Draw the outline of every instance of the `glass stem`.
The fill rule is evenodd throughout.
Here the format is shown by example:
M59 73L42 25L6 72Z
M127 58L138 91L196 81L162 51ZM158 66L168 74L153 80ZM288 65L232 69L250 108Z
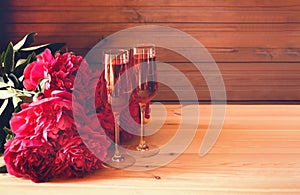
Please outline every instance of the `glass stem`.
M119 150L120 138L119 123L119 113L117 112L112 113L114 114L115 130L115 149L113 159L116 159L114 160L118 159L122 158L122 157Z
M147 150L149 149L144 139L144 120L145 114L146 104L142 103L139 103L140 109L140 115L141 119L140 126L141 130L140 128L140 142L137 148L138 150L143 151Z

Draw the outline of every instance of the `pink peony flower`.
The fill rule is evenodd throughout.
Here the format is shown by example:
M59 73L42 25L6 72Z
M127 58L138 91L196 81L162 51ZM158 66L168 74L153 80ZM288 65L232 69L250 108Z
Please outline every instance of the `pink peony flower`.
M48 68L50 67L54 60L50 50L48 49L46 49L41 55L37 56L37 60L31 63L25 68L24 73L24 83L23 81L24 87L28 90L35 90L40 80L44 78L50 78L50 76L48 72Z
M72 113L72 106L70 98L71 94L64 92L54 92L53 97L45 98L27 105L18 113L14 113L12 118L10 122L11 127L14 133L20 137L24 137L36 135L43 135L45 140L51 139L55 139L58 135L60 130L72 129L71 128L73 122Z

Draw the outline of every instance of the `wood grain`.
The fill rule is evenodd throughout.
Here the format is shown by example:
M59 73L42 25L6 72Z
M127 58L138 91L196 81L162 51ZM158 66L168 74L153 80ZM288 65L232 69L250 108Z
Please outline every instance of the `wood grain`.
M227 98L229 100L248 100L251 98L261 100L290 100L293 98L289 95L294 93L293 100L299 100L300 96L299 84L300 78L300 70L298 64L263 64L265 63L258 64L240 63L234 64L222 63L218 63L219 73L209 69L209 65L202 69L202 73L191 64L183 63L176 63L172 66L181 71L184 75L191 83L193 90L198 94L198 99L205 100L211 99L210 92L216 90L220 85L218 77L222 77L225 85ZM158 75L159 80L166 77L169 79L162 79L164 80L168 80L170 85L175 92L190 94L191 90L189 90L189 84L179 80L176 72L169 69L164 70L163 68L159 68ZM154 98L157 100L177 99L176 93L169 93L171 89L160 83L158 95ZM209 83L207 83L204 78L209 79ZM285 71L282 71L282 67L285 67ZM187 100L189 97L187 94Z
M201 118L197 132L191 144L184 153L167 165L153 170L146 171L102 170L84 179L58 180L47 183L37 184L25 179L19 179L9 175L0 175L0 186L3 193L41 194L66 193L78 194L83 192L91 194L106 193L141 194L216 194L300 194L300 160L299 156L300 148L300 122L300 105L227 105L224 125L217 141L209 153L202 157L198 155L199 147L202 142L210 120L212 108L210 105L199 105ZM165 105L167 110L167 118L163 127L152 136L147 137L148 142L159 145L164 144L174 136L178 128L182 112L180 105ZM158 106L152 105L153 113ZM162 116L155 115L153 121ZM136 166L145 166L148 164L139 164Z
M44 11L34 11L29 14L25 11L15 11L8 20L9 23L13 22L24 23L55 23L59 22L64 23L69 23L75 21L79 21L83 23L115 22L119 22L123 23L125 22L148 23L164 22L165 23L183 23L188 20L191 23L207 22L212 23L218 23L222 22L233 23L239 23L243 22L250 23L267 23L278 22L276 23L287 22L296 23L300 21L300 16L297 11L243 11L221 11L213 10L213 11L194 8L190 8L186 10L181 9L179 12L177 8L171 8L167 7L163 9L160 7L154 7L154 9L144 10L141 9L137 10L131 9L125 10L112 7L105 8L85 11L87 10L80 11L79 15L77 11L62 10L62 12ZM45 17L38 17L42 15Z
M230 0L226 1L218 0L212 1L208 0L194 1L166 0L150 1L134 0L129 2L124 0L100 1L61 0L43 1L34 0L25 3L20 0L15 0L6 3L1 15L6 16L3 23L7 39L16 42L28 32L39 32L35 43L40 44L51 42L66 42L68 50L84 56L102 39L114 33L127 28L148 24L162 25L178 29L192 36L205 47L219 66L226 86L228 100L236 101L285 100L290 101L299 100L299 72L297 68L300 62L300 4L298 0L274 1L263 0L258 2L257 0L241 1ZM186 71L185 65L177 66L195 85L199 100L209 100L210 96L206 84L196 70ZM159 47L157 60L168 63L189 64L188 60L177 53ZM169 89L161 84L160 92L156 98L163 100L173 100L177 98ZM224 72L227 66L239 71ZM191 51L190 47L180 48L185 51ZM178 85L177 88L181 90L184 86ZM180 37L176 40L185 42ZM179 41L177 46L181 46Z
M273 0L271 4L269 0L262 0L258 2L256 0L242 1L229 0L225 1L219 0L213 0L215 1L207 0L200 1L188 0L184 1L178 0L158 0L154 2L148 1L137 0L133 0L129 2L125 0L98 1L88 1L84 2L79 0L66 0L62 2L57 0L49 1L44 0L40 1L31 1L24 4L23 0L15 0L9 4L12 6L25 7L40 7L44 6L63 7L93 7L97 6L104 7L148 7L160 5L160 6L179 7L199 7L210 8L215 9L219 7L230 9L230 8L241 9L279 9L288 10L299 9L299 2L296 0L288 0L284 1L277 0Z

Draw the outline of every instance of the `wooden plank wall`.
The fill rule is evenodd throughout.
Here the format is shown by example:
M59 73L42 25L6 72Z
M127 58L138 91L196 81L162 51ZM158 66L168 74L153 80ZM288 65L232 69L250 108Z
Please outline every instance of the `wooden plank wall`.
M5 29L9 39L15 41L28 32L38 32L37 43L54 42L66 42L69 49L81 55L85 55L90 48L103 38L113 33L126 28L144 24L155 24L173 27L186 32L193 36L207 48L217 63L223 76L227 93L227 100L236 101L264 102L268 101L281 102L286 101L296 102L300 100L300 1L296 0L191 0L161 0L151 1L133 0L129 1L123 0L111 0L107 1L101 0L33 0L29 1L17 0L9 0L7 4L7 9L2 13L8 16L5 22ZM187 60L178 55L160 51L160 61L171 62L189 77L195 85L199 100L210 100L209 91L203 79ZM177 99L166 86L160 86L160 91L156 99L171 100Z

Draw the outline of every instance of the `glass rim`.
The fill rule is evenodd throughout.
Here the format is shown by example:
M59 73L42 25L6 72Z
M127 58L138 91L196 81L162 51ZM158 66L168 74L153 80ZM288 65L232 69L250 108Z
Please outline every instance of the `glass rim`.
M103 51L103 54L106 55L112 55L116 56L120 55L124 53L127 53L128 55L129 51L125 49L111 49Z
M156 48L154 44L143 44L139 45L133 48L132 50L134 55L137 54L148 54L152 56L155 56L156 54Z

